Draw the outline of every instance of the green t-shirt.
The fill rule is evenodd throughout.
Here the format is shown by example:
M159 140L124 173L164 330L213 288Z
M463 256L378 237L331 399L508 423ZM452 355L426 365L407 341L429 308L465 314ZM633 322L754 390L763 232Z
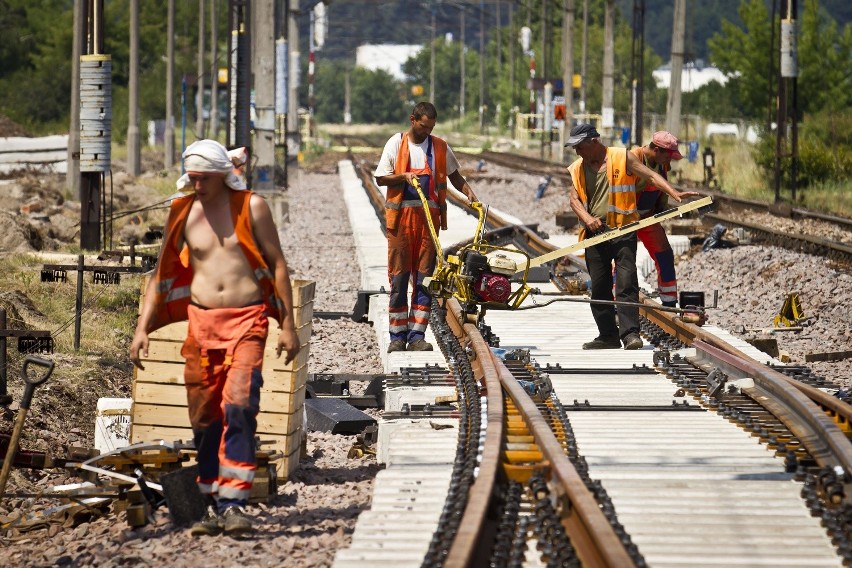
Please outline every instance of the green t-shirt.
M600 171L596 171L592 168L584 163L583 166L586 183L586 191L588 200L587 207L589 213L599 219L606 220L609 202L609 192L610 188L606 168ZM593 185L590 180L594 180Z

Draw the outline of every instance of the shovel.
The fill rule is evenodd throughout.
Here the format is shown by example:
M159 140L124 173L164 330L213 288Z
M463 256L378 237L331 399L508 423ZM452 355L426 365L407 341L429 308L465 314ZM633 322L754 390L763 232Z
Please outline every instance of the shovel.
M51 376L54 366L53 362L31 355L26 357L22 367L21 374L25 384L24 393L20 403L20 408L15 422L13 431L0 472L0 497L4 494L14 456L17 451L19 441L36 386L45 382ZM31 380L28 375L27 369L30 363L47 368L46 372L40 377Z

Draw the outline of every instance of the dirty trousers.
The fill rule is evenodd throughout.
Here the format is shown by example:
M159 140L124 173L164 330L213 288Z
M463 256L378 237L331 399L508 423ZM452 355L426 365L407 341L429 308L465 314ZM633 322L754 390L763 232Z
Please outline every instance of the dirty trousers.
M664 229L659 223L637 230L637 237L645 247L655 264L657 275L657 282L659 297L662 305L675 306L677 301L677 283L673 251Z
M586 264L592 281L591 298L598 300L613 301L613 279L612 264L615 263L615 300L636 303L639 299L639 291L636 261L637 238L633 233L589 247L585 251ZM631 333L639 333L639 307L617 306L602 304L591 304L592 315L597 325L600 337L607 340L622 339ZM618 321L616 325L616 313Z
M390 286L389 309L389 328L391 341L402 340L408 343L425 337L431 310L431 296L422 284L424 277L432 275L436 264L436 250L431 238L428 225L422 207L408 207L401 209L399 223L396 229L387 231L388 247L388 273ZM431 215L437 231L440 227L440 220L438 212L434 210ZM410 281L412 288L409 305L408 291Z
M189 331L182 349L186 362L184 374L190 422L193 430L199 470L197 481L202 494L217 497L219 509L247 503L256 469L255 436L260 393L263 382L261 373L268 326L263 305L253 305L241 308L226 308L208 309L191 304L188 311Z

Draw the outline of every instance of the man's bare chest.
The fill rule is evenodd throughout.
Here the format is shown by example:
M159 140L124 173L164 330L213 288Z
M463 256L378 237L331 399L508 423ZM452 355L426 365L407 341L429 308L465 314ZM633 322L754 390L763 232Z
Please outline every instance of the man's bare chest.
M206 211L193 209L188 216L183 235L185 241L190 250L190 254L195 258L201 260L223 254L240 254L239 241L230 210L222 211Z

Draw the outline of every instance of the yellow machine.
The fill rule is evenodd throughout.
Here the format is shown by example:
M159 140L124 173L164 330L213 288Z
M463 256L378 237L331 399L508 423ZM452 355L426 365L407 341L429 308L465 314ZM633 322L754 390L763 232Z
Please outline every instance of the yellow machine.
M433 296L443 298L455 297L473 320L477 319L477 307L481 308L480 317L489 309L508 310L520 309L524 301L534 291L527 284L529 269L580 250L696 209L710 205L713 199L707 197L622 227L612 229L571 245L534 258L519 249L491 245L482 241L488 208L479 202L472 202L471 207L478 212L478 223L472 242L459 250L457 254L445 257L429 211L428 201L416 177L411 184L417 191L423 205L431 236L437 252L437 263L433 275L424 279L424 284ZM511 277L516 274L521 276L512 291Z

